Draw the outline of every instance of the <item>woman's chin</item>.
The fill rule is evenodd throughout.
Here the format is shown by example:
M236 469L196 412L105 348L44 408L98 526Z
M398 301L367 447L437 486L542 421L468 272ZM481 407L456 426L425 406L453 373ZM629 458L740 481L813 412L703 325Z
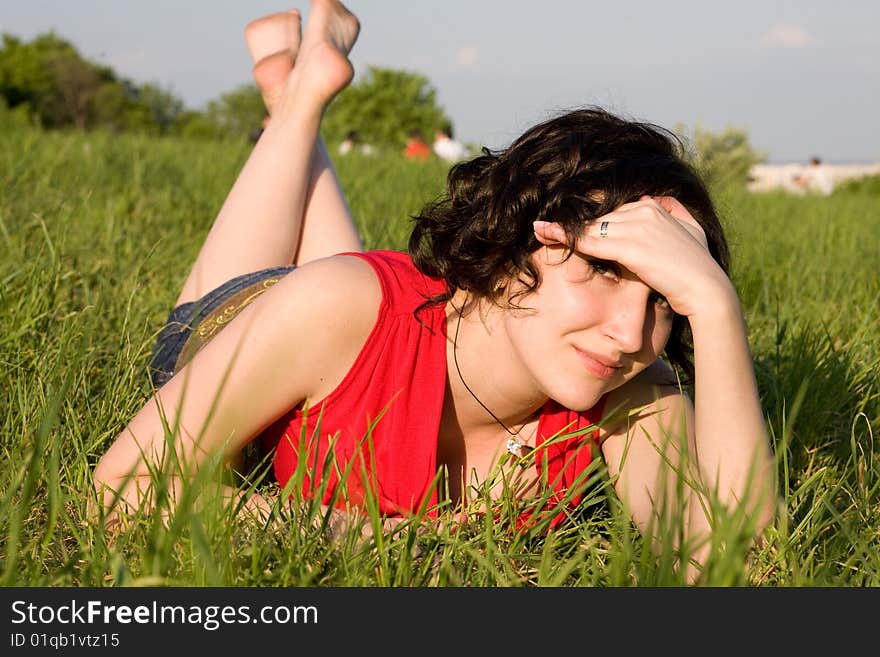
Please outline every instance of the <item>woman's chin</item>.
M600 385L588 386L578 388L573 387L557 390L551 395L552 399L562 406L572 411L579 412L585 412L593 408L599 401L603 395L616 386Z

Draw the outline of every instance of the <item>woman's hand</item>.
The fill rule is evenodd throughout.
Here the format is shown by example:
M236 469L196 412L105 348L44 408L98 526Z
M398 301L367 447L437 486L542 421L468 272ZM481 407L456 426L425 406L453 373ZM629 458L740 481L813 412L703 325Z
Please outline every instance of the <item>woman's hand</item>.
M625 204L586 226L578 236L575 245L577 251L595 258L616 262L630 271L651 288L665 297L673 311L691 318L703 308L709 307L721 297L733 300L736 295L729 278L709 253L705 233L699 224L681 203L671 197L646 197L636 202ZM556 223L535 221L535 233L539 241L546 245L567 244L564 228ZM605 237L601 233L601 226L607 221Z

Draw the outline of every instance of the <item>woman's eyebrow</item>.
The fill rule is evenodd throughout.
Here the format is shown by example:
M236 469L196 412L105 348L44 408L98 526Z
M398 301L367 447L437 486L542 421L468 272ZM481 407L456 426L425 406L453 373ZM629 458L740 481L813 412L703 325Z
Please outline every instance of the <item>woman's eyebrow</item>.
M630 271L618 262L619 261L605 259L596 257L574 249L573 254L576 255L589 263L593 263L617 268L621 270Z

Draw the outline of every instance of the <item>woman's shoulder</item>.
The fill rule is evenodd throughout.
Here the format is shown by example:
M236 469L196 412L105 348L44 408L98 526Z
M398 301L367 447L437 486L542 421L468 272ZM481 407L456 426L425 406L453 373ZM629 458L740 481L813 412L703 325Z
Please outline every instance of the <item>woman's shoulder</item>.
M445 291L445 282L441 279L432 278L419 271L408 254L396 251L379 250L360 253L344 254L356 257L372 267L380 286L386 304L393 308L401 308L406 312L410 312L427 299L437 296Z
M365 260L350 257L346 254L340 254L311 261L296 268L289 277L292 300L298 302L297 305L304 303L315 309L337 310L343 313L354 311L362 311L366 307L379 306L382 296L382 288L373 267Z
M371 330L381 312L382 290L372 268L363 260L336 255L311 261L298 267L276 284L273 293L273 315L276 321L285 326L289 335L298 339L314 354L325 348L331 353L340 344L362 341Z
M411 312L414 305L412 298L423 299L417 291L421 286L421 275L414 276L409 270L415 271L406 254L389 251L369 251L339 254L309 263L304 266L308 281L298 287L311 287L310 296L314 297L312 305L317 313L323 315L323 322L333 324L332 316L343 318L351 330L345 332L349 340L365 337L379 324L391 317Z
M319 399L337 386L352 365L382 315L383 297L382 290L373 268L363 259L336 255L306 263L295 270L276 285L280 307L275 309L275 318L286 327L285 334L300 344L297 350L297 370L306 377L305 391L308 398Z
M297 322L296 316L302 316L304 324L296 326L293 334L303 343L299 360L309 377L306 396L313 401L325 400L343 384L349 388L351 381L378 367L378 359L389 356L389 345L395 349L403 345L412 346L408 340L394 337L411 334L416 323L412 312L425 299L416 292L421 275L414 268L407 255L394 252L365 252L340 254L314 261L294 270L288 295L292 299L299 299L285 321L288 327ZM397 362L398 354L391 357Z

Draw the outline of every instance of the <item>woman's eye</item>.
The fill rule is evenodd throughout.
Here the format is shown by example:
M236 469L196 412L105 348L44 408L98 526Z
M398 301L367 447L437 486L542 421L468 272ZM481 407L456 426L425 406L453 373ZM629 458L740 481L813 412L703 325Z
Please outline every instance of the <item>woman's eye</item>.
M610 261L597 259L581 254L576 254L576 257L572 257L569 261L569 280L576 282L585 282L595 280L615 284L619 282L621 278L621 268L617 263Z
M592 270L600 275L610 277L616 280L619 276L620 273L618 267L613 263L607 261L590 258L592 259L587 259L587 263Z

